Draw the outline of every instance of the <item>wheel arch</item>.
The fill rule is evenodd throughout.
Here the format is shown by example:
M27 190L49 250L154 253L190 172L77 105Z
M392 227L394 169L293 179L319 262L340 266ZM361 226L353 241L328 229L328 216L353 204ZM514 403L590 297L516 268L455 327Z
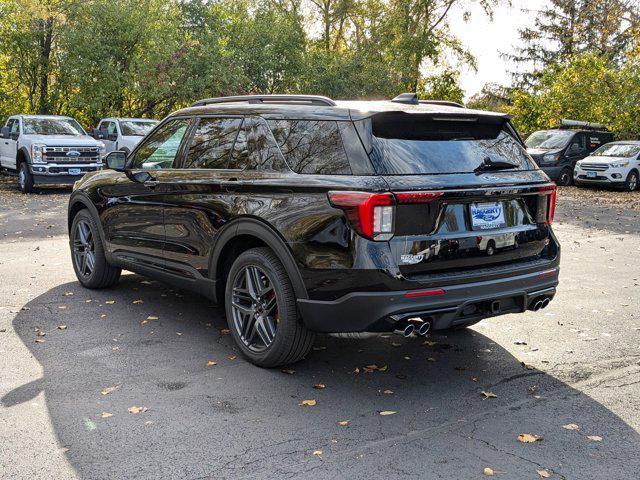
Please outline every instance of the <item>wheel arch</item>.
M29 163L30 159L30 155L27 149L23 146L17 151L16 158L16 169L20 169L20 164L23 162Z
M101 241L103 245L106 245L104 233L98 210L89 198L81 194L72 194L68 207L68 216L67 221L68 233L70 234L74 217L82 210L87 209L96 221ZM104 254L107 254L106 250Z
M292 283L297 298L308 298L306 288L292 252L286 242L276 230L265 222L252 217L244 217L232 222L219 234L211 254L209 265L210 276L216 281L216 299L219 303L223 303L227 274L235 258L243 252L253 247L265 246L271 249L282 263Z

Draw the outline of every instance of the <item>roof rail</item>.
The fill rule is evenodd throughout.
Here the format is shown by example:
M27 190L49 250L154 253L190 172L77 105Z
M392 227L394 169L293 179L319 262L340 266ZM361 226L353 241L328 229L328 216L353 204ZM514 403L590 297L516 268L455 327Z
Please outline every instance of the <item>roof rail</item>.
M238 103L245 102L259 104L289 104L306 105L329 106L336 106L337 104L331 99L327 97L316 95L294 95L273 94L269 95L247 95L220 97L205 99L200 100L191 105L191 107L202 106L213 104L232 103Z
M419 103L422 104L428 104L439 105L455 107L460 108L466 108L462 104L455 102L451 101L439 100L420 100Z

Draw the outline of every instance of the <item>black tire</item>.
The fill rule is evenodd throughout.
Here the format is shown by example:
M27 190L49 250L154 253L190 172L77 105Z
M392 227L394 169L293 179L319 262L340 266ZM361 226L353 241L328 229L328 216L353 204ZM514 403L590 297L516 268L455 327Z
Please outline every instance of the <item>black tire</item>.
M239 255L231 266L225 287L225 306L228 325L232 335L242 354L254 364L263 367L275 367L294 363L302 359L312 347L315 335L304 326L298 316L295 293L286 271L277 256L269 248L261 247L248 250ZM263 340L267 322L269 326L270 342ZM249 285L248 277L253 278L254 286ZM257 289L255 285L256 278L259 284ZM275 306L269 307L275 300ZM254 294L258 289L260 294ZM254 273L257 277L251 277Z
M34 181L33 176L30 171L27 162L24 161L20 163L18 174L18 184L21 191L26 194L34 192Z
M495 243L493 240L489 240L485 252L487 256L492 256L495 254L495 250L496 248Z
M638 173L634 170L633 169L628 175L624 185L624 190L630 192L631 192L635 191L638 187Z
M560 173L556 182L557 186L568 186L572 185L573 181L572 171L568 168L564 168Z
M84 209L77 213L73 220L69 236L72 261L75 272L79 282L86 288L95 289L107 288L117 283L121 274L121 269L110 265L107 261L104 252L104 248L99 233L98 227L95 220L88 210ZM87 259L89 251L93 253L93 260L90 265L86 260L83 264L82 256L78 250L82 241L80 237L79 228L85 228L90 233L85 235L86 241L82 246L82 250L85 252L84 259Z

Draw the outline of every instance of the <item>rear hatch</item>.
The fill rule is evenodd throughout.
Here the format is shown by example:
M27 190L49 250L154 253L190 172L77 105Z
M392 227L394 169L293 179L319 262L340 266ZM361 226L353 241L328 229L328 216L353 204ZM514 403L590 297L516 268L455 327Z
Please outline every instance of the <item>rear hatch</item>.
M396 262L405 277L419 279L426 275L461 272L489 270L525 264L545 263L556 255L557 249L549 227L555 203L555 187L530 158L507 117L474 115L465 116L462 112L458 114L420 114L401 112L385 112L355 123L377 173L384 178L395 197L393 236L389 241Z

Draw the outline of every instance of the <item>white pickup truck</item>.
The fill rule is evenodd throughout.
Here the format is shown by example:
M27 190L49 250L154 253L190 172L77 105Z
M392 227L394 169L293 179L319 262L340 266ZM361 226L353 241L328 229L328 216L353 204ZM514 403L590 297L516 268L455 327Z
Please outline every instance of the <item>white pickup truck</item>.
M128 155L140 141L153 127L159 123L157 120L134 118L117 118L105 118L100 121L97 128L93 132L94 138L103 142L106 146L106 153L119 150L123 151Z
M6 124L0 131L0 166L2 170L17 172L20 189L25 193L31 193L36 185L50 184L61 185L71 185L85 174L102 168L102 158L105 154L105 144L89 136L76 120L70 117L47 115L16 115L8 118Z

